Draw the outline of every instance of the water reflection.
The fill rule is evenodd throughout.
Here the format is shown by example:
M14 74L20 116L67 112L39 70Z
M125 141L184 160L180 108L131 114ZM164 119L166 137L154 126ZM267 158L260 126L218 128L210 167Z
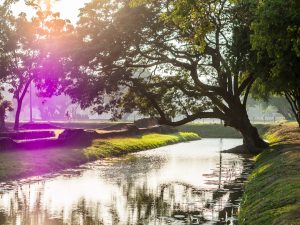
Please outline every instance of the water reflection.
M234 147L243 141L236 139L203 139L203 140L187 143L183 143L129 155L119 159L104 160L85 165L79 169L66 171L39 179L35 178L18 182L1 184L0 199L0 224L20 224L45 225L70 224L74 225L81 224L94 224L117 225L134 224L138 225L153 224L235 224L242 190L242 186L248 174L251 164L247 159L231 154L221 154L220 150Z

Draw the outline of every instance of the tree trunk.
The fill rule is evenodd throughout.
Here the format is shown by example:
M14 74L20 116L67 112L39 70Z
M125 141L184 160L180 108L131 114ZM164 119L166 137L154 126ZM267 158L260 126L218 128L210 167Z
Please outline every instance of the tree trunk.
M269 146L268 143L263 140L258 133L258 131L256 127L252 126L249 120L248 121L244 121L244 124L242 128L240 128L240 131L243 137L243 141L244 147L246 151L252 154L258 154L262 152L263 150Z
M293 91L295 92L285 92L286 99L287 99L291 107L297 122L299 127L300 127L300 89L298 90Z
M22 100L17 100L17 108L15 116L14 130L17 130L15 131L19 130L19 125L20 121L19 123L20 116L22 105Z
M243 138L243 144L246 152L250 153L255 155L261 153L263 150L269 146L269 144L262 139L259 134L257 128L252 125L248 117L247 111L244 109L240 110L235 110L227 121L225 121L225 126L230 126L234 128L240 132Z
M30 80L27 80L25 84L22 92L20 93L19 91L21 90L18 90L17 95L17 107L15 119L14 130L19 130L19 120L22 106L23 100L27 92L29 86L32 80L32 78L28 79Z

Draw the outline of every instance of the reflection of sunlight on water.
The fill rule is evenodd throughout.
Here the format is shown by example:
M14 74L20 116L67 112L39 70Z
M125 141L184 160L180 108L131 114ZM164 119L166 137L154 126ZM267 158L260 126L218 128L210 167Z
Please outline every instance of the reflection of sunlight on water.
M186 143L183 143L172 146L173 148L170 150L169 146L161 148L157 150L138 153L136 155L150 156L155 156L159 150L159 154L164 156L168 158L168 162L161 168L157 171L150 171L147 178L148 182L153 183L154 187L163 184L161 183L177 182L188 183L194 186L202 186L202 188L207 188L211 185L206 184L207 177L203 175L209 173L218 166L217 164L219 161L219 153L218 153L220 146L219 139L203 139L201 145L199 145L199 142L190 142L188 150L185 146ZM232 148L241 143L241 139L230 139L231 142L228 143L228 140L225 140L225 148ZM228 159L234 156L230 154L226 154L224 157Z
M100 202L104 205L108 204L111 200L111 195L118 193L117 187L116 187L107 183L100 179L95 179L92 175L96 175L93 173L91 174L86 174L86 176L81 176L73 178L67 179L67 181L65 177L61 177L52 181L46 183L44 189L44 195L43 197L44 207L47 207L50 213L57 215L63 208L65 213L70 213L72 208L75 206L79 199L84 199L87 205L93 205L98 202ZM64 214L65 218L68 218L72 215Z
M207 220L219 220L220 215L225 218L232 217L238 206L233 209L233 203L229 203L234 192L230 190L232 183L241 175L243 167L242 158L232 154L220 154L218 150L232 148L241 143L241 139L225 139L221 142L217 139L202 139L204 140L173 145L153 150L132 154L121 159L106 160L88 164L80 170L73 174L70 171L56 177L46 178L39 182L21 184L12 190L0 195L0 224L10 223L15 224L113 224L186 224L189 220L193 221ZM230 206L232 211L223 209Z

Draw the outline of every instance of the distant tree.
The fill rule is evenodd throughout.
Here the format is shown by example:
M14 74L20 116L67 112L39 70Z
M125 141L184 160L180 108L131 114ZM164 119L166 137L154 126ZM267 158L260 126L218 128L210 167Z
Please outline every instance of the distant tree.
M124 113L138 110L143 114L160 117L160 124L176 126L201 118L218 118L225 121L225 125L233 127L242 133L246 149L252 153L258 153L268 145L260 138L256 128L251 125L246 110L247 97L255 78L253 74L247 72L247 62L251 56L248 51L250 45L249 36L244 41L246 47L234 40L241 40L244 28L247 24L244 7L239 8L229 0L197 1L151 1L131 8L126 1L106 1L94 0L81 11L81 17L78 26L78 32L82 39L82 50L79 55L85 55L79 62L77 68L72 71L75 78L72 87L67 91L75 101L79 101L84 109L95 104L95 110L100 113L111 111L114 116L118 117ZM111 95L109 103L105 104L104 93ZM150 76L141 78L145 70L151 71ZM238 45L245 47L245 51L239 51ZM179 115L184 119L174 120ZM127 93L123 95L126 87Z
M49 97L37 96L41 94L38 92L40 91L33 87L32 92L32 107L38 110L42 121L64 120L65 118L65 114L71 104L71 100L68 96L62 95ZM23 103L23 108L24 108L28 109L30 105L30 100L29 96L28 96L24 98Z
M39 110L41 114L41 119L45 121L52 120L65 120L66 118L66 116L65 115L71 103L71 100L66 96L62 95L60 96L56 96L47 99L43 98L43 100L39 102L38 107Z
M300 1L290 0L265 0L263 1L251 1L255 3L254 13L254 19L252 25L253 34L251 40L254 50L256 50L258 55L258 61L265 65L261 73L256 73L259 81L259 89L263 94L271 92L284 95L289 102L293 112L300 127L300 53Z
M293 111L289 103L285 97L279 96L273 96L268 99L267 104L269 104L273 106L277 109L277 112L281 114L288 120L295 120L295 116Z
M292 110L289 103L284 96L267 96L267 98L263 98L260 96L255 99L251 98L249 98L247 105L247 107L252 107L261 106L263 110L267 109L270 106L276 109L277 113L281 114L282 115L288 120L295 120L295 118Z

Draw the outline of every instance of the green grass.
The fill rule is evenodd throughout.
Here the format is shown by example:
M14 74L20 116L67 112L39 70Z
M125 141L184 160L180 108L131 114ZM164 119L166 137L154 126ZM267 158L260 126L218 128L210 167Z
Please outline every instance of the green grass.
M51 172L55 172L59 170L70 168L81 164L87 162L87 160L81 149L71 148L73 149L65 148L51 148L53 149L48 149L29 151L20 151L4 152L0 152L0 181L4 181L16 179L23 178L30 176L42 175L42 174Z
M236 130L234 128L228 127L224 127L224 125L220 124L213 124L193 123L189 123L178 127L178 130L182 132L191 132L196 133L203 138L240 138L242 137L240 133ZM261 135L265 133L272 125L268 124L255 124L256 127Z
M71 168L90 161L101 158L113 156L118 156L126 153L144 150L170 144L186 141L199 139L198 134L188 133L177 133L175 134L149 134L138 137L124 137L98 140L94 140L90 147L84 148L57 148L29 151L22 151L0 152L0 181L4 181L38 175L40 175L51 172L55 172L64 169Z
M125 138L115 138L106 140L102 140L98 139L94 140L91 146L85 149L85 155L89 158L96 159L111 156L116 156L132 152L160 147L165 145L172 144L184 141L196 140L200 138L196 133L180 132L175 134L148 134L138 137L134 137L123 139Z
M239 216L239 224L244 225L295 225L300 224L300 178L299 174L300 168L300 129L285 126L273 129L264 136L273 144L266 150L255 158L255 166L254 170L249 178L244 195Z

